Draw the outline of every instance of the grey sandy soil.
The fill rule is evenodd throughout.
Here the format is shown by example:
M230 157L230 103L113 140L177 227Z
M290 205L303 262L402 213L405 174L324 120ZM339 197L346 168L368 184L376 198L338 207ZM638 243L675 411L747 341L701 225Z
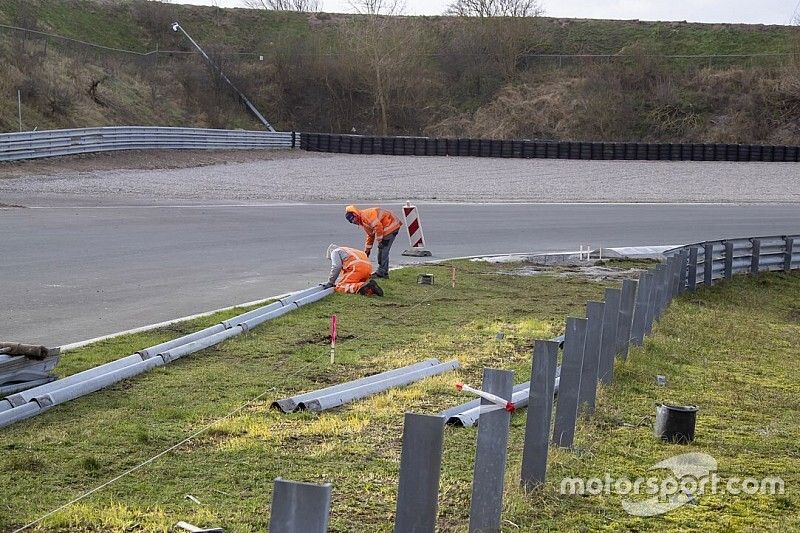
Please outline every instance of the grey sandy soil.
M800 203L799 165L788 163L593 161L339 155L298 152L231 151L221 152L133 152L51 160L0 166L0 198L0 202L15 205L108 205L184 203L339 202L362 200L431 200L465 202L704 202L737 203L767 202Z

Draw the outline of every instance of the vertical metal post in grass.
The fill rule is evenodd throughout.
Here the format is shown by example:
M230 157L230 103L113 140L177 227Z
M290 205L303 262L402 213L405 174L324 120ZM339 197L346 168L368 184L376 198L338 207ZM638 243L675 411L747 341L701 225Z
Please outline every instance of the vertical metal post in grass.
M687 289L690 293L696 291L697 285L697 276L698 254L698 247L691 247L689 251L688 270L688 276Z
M668 296L665 308L667 307L672 299L679 294L680 290L679 286L680 280L680 268L682 256L680 253L672 257L670 272L669 296Z
M726 280L732 279L733 275L733 242L727 241L724 244L725 249L724 270L724 275Z
M289 481L277 478L274 483L269 533L327 533L331 499L331 483L321 485Z
M599 380L605 384L609 384L613 382L616 343L618 322L622 293L621 289L610 288L605 290L605 302L603 320L601 346L598 374Z
M637 293L638 283L634 280L623 280L620 307L618 318L617 331L616 352L623 360L627 359L631 338L634 309Z
M565 338L559 386L559 391L553 433L553 444L563 448L572 448L574 439L575 424L577 415L581 375L588 320L568 316L566 324Z
M21 106L21 90L18 90L18 112L19 128L19 132L22 132L22 127Z
M689 256L689 252L683 250L680 254L679 274L678 295L683 294L687 289L687 271Z
M554 384L557 362L559 343L552 341L536 340L534 347L524 443L521 476L521 485L528 490L545 483L551 422L554 394Z
M399 483L395 522L395 532L400 533L431 532L435 531L438 506L439 484L441 468L444 427L445 421L443 417L406 413L404 423Z
M587 305L587 325L580 379L580 384L578 402L578 412L590 415L594 412L596 400L596 391L599 372L605 302L589 301Z
M648 309L648 301L653 277L653 273L648 271L641 274L638 285L635 305L634 306L634 314L632 322L630 340L631 344L638 346L642 345L646 329Z
M470 512L469 533L478 533L499 532L501 528L501 518L508 439L511 413L503 409L496 409L481 414L479 420ZM510 371L491 369L484 369L482 386L484 391L510 401L512 396L514 374ZM480 406L491 407L495 405L482 398Z
M648 301L647 324L646 322L645 334L648 335L651 331L657 316L659 305L663 290L663 277L664 269L661 264L655 268L653 279L653 286L651 287L650 296Z
M784 271L787 272L791 271L791 267L793 252L793 238L788 237L784 237L785 244L784 267Z
M713 243L706 242L704 245L704 287L711 287L713 283L713 259L714 247Z
M761 240L757 238L754 238L750 240L752 244L751 257L751 263L750 272L754 275L759 273L760 269L760 260Z

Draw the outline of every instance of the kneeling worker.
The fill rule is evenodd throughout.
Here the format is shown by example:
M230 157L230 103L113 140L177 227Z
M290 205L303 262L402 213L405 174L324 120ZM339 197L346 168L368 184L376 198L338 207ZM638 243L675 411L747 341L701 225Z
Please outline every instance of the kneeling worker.
M350 293L356 293L367 296L372 295L383 296L383 291L371 277L372 271L372 266L364 252L351 248L332 244L327 248L326 257L331 260L331 268L328 282L323 286L327 288L335 287L335 292ZM341 273L341 279L337 281Z
M402 226L400 219L391 212L377 207L360 210L351 205L346 207L345 217L350 223L361 225L367 235L364 253L369 256L374 243L378 242L378 268L375 275L381 278L389 278L389 253L393 242Z

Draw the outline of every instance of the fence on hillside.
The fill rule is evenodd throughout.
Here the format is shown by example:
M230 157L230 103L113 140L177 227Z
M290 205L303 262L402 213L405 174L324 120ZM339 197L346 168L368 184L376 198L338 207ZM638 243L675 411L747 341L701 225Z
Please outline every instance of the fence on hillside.
M630 346L641 346L674 297L730 279L738 273L800 270L800 249L794 246L800 235L789 235L708 241L679 247L665 252L668 259L651 270L642 272L636 280L625 280L622 287L606 289L604 302L587 302L587 318L567 317L558 391L558 402L554 401L559 341L536 340L534 347L520 481L525 490L535 490L545 482L550 445L572 450L578 413L594 413L598 383L613 383L615 359L627 359ZM395 524L396 532L435 531L437 519L445 421L444 417L406 413L404 425ZM482 400L484 411L479 418L469 525L469 531L500 531L511 412ZM293 523L280 522L281 531L325 532L330 509L330 485L323 485L315 499L288 501L284 496L273 500L273 514L296 517ZM512 398L513 372L485 368L483 390L508 400ZM308 516L313 516L316 527L309 527Z
M800 162L800 146L792 146L703 143L652 143L527 140L501 140L458 138L438 138L403 136L393 137L382 137L317 133L300 133L300 147L305 151L374 155L437 156L462 156L508 158L530 158L599 160L716 161Z

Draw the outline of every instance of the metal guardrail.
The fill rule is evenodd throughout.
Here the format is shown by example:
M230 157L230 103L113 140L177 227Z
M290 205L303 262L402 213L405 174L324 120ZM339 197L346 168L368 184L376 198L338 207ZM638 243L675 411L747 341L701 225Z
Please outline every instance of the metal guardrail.
M297 143L297 135L293 132L277 132L141 126L125 126L54 130L0 134L0 161L11 161L77 154L124 150L165 149L292 149Z
M684 252L687 256L687 279L686 286L690 290L701 284L709 286L722 279L730 279L734 274L745 273L753 274L764 271L787 271L800 268L800 234L792 235L728 239L709 241L685 245L664 252L665 256L672 257Z

